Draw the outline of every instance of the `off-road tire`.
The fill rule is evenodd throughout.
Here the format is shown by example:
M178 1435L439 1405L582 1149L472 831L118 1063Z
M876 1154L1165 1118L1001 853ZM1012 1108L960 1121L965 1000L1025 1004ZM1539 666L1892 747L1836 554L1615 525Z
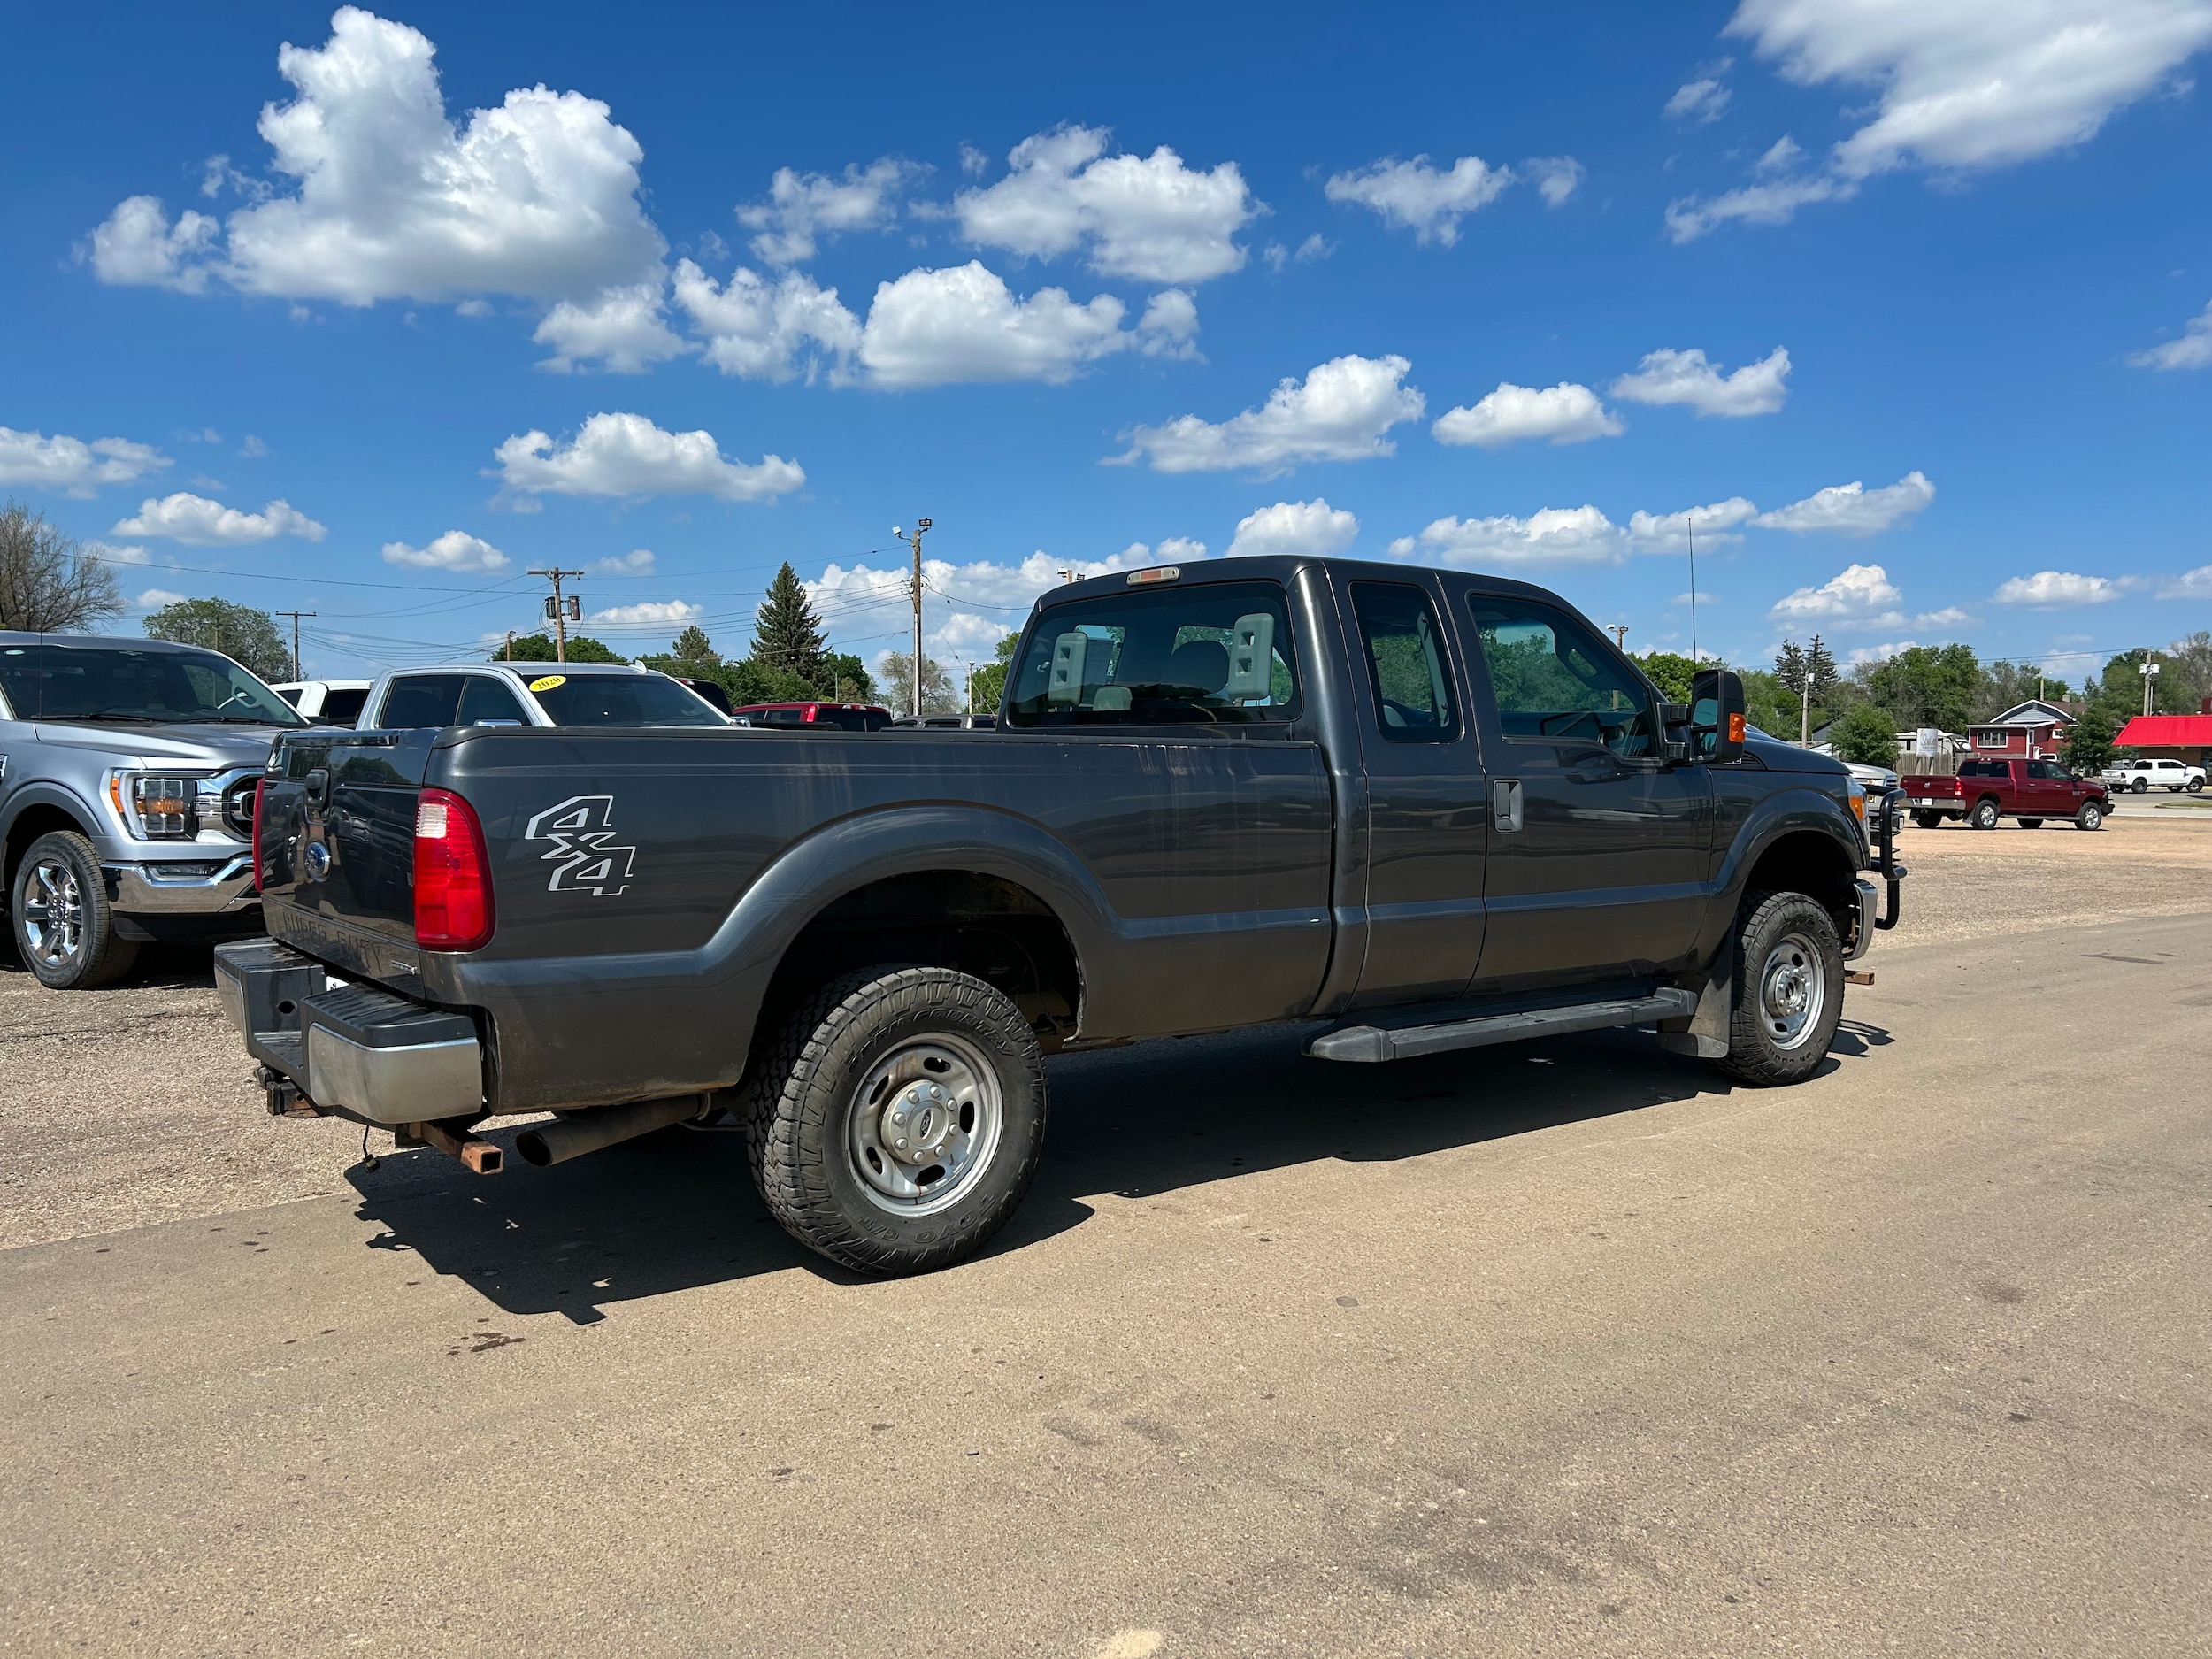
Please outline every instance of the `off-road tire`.
M2001 816L1998 803L1993 798L1985 797L1971 809L1967 820L1970 827L1978 830L1994 830L1999 827Z
M2084 831L2098 831L2102 828L2106 813L2104 808L2098 803L2093 801L2084 803L2078 811L2074 821L2078 828Z
M876 1276L898 1276L946 1268L976 1253L1011 1216L1031 1182L1039 1159L1046 1121L1047 1087L1037 1038L1010 998L979 978L936 967L878 968L836 979L806 999L754 1048L752 1079L741 1099L752 1171L764 1200L778 1221L801 1243L843 1266ZM880 1057L933 1033L953 1034L982 1056L995 1072L1002 1121L995 1144L956 1203L933 1213L912 1217L895 1214L868 1194L850 1147L852 1099Z
M42 835L31 843L16 870L10 897L12 931L19 957L43 986L62 990L91 989L109 985L128 973L136 963L138 941L118 937L97 853L88 838L72 831L55 831ZM73 879L77 906L78 944L58 959L35 949L30 932L35 910L42 909L36 874L42 868L61 869Z
M1747 894L1740 906L1731 947L1734 953L1729 1052L1714 1064L1734 1081L1758 1087L1789 1085L1809 1076L1826 1056L1841 1014L1845 980L1841 946L1830 911L1814 898L1796 891ZM1801 1037L1788 1048L1779 1047L1763 1018L1760 977L1767 960L1793 935L1807 941L1821 982L1822 1001Z
M1944 821L1944 814L1933 811L1916 811L1912 814L1913 822L1921 829L1932 830L1940 827Z
M2016 819L2019 827L2030 830L2039 829L2045 821L2042 818L2024 818Z

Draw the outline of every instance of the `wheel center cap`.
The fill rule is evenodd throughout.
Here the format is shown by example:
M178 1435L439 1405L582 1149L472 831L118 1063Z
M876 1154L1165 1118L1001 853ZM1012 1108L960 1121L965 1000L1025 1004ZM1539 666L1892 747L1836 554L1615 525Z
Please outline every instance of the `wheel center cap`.
M941 1085L920 1080L904 1087L882 1107L879 1133L882 1146L902 1163L913 1167L923 1167L941 1162L943 1150L957 1126L957 1110L949 1094Z
M1772 1002L1778 1011L1793 1013L1801 1010L1807 1001L1806 976L1802 971L1795 968L1786 968L1778 972L1775 979Z

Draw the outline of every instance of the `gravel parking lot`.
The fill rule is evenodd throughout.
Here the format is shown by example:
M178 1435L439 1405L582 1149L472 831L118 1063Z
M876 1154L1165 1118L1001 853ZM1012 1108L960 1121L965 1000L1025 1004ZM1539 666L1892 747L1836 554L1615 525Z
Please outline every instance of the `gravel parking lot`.
M1876 1652L2139 1655L2212 1652L2211 1131L2193 1082L2107 1090L2098 1056L2119 1042L2154 1042L2171 1079L2212 1066L2212 820L2128 804L2106 832L1907 830L1908 925L1879 945L1827 1072L1793 1091L1748 1093L1621 1033L1375 1068L1320 1066L1279 1033L1194 1041L1056 1062L1054 1135L1035 1193L999 1249L954 1272L891 1285L856 1282L804 1258L762 1214L727 1138L672 1133L552 1170L474 1180L429 1153L357 1167L358 1131L266 1119L193 952L111 992L53 997L11 965L0 980L10 1084L0 1115L0 1386L12 1433L0 1496L0 1651L1102 1655Z

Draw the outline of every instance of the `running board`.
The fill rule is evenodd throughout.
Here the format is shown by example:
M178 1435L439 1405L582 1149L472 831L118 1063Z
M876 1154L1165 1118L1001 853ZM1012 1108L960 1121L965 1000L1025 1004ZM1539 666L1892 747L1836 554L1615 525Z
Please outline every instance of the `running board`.
M1336 1029L1313 1039L1305 1048L1310 1056L1331 1061L1371 1064L1508 1042L1530 1038L1645 1024L1693 1016L1698 1005L1698 995L1685 988L1663 988L1645 996L1522 1011L1439 1024L1394 1028L1363 1025Z

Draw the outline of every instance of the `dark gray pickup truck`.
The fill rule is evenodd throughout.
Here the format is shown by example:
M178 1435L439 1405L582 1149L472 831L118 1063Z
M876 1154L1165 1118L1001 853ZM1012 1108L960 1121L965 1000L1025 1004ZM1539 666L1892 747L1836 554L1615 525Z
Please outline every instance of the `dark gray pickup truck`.
M1018 1203L1038 1160L1046 1117L1044 1054L1143 1039L1302 1021L1317 1059L1374 1063L1563 1032L1637 1025L1752 1084L1793 1082L1821 1064L1839 1020L1850 962L1897 918L1899 866L1868 834L1864 791L1839 763L1747 733L1735 677L1709 671L1692 705L1671 704L1578 613L1539 588L1478 575L1332 560L1264 557L1121 573L1054 589L1030 617L993 732L495 727L286 733L257 793L255 856L271 940L221 948L216 981L275 1111L379 1124L493 1170L503 1149L472 1132L494 1115L557 1112L515 1143L528 1161L547 1164L685 1119L741 1122L764 1199L798 1240L849 1267L889 1274L945 1266L978 1249Z

